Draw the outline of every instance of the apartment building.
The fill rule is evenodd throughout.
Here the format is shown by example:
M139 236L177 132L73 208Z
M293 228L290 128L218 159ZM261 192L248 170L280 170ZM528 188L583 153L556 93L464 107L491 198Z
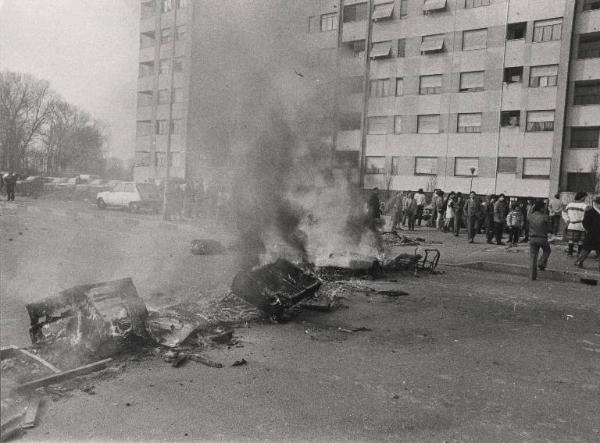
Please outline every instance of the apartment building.
M600 130L600 0L346 0L342 2L322 0L308 20L309 40L319 43L319 58L337 66L341 78L337 103L338 131L335 137L336 154L355 163L362 186L398 190L439 188L467 192L472 189L480 193L504 193L508 195L545 197L557 191L593 190L597 171L598 142Z

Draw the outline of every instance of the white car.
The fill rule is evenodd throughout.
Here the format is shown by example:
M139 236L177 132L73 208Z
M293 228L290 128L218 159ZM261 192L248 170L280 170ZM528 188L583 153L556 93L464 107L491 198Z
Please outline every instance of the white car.
M132 212L136 212L144 209L148 209L154 211L158 211L162 204L162 199L158 187L149 183L122 182L116 184L111 190L98 193L96 197L96 201L98 208L103 209L107 207L119 207L128 209Z

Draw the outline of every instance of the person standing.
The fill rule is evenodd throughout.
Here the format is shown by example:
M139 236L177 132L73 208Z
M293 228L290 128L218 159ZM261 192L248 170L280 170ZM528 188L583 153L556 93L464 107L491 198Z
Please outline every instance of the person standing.
M567 205L563 213L563 217L567 223L568 256L573 256L575 242L578 246L578 253L580 253L582 249L585 232L582 222L587 205L584 201L588 194L585 192L579 192L575 194L574 201Z
M551 233L556 236L559 232L561 218L564 206L560 198L560 194L556 193L554 197L550 199L548 209L549 207L549 212L550 218L552 222L552 229Z
M548 240L548 236L551 226L551 222L545 211L544 202L541 200L536 200L533 206L533 210L529 220L529 234L530 256L530 280L537 280L537 270L545 270L551 250ZM540 248L542 251L542 255L538 263L538 257Z
M378 189L376 186L372 191L371 195L369 197L367 204L368 214L370 218L375 220L379 220L381 216L381 212L380 201L378 193Z
M575 263L576 267L583 268L583 264L591 251L594 250L600 255L600 196L597 196L593 202L592 208L587 210L584 214L582 224L586 232L583 247ZM599 263L599 272L600 270L600 261Z
M496 196L492 194L488 198L484 211L486 236L486 241L488 244L492 244L492 240L494 236L494 207L496 200Z
M433 226L439 230L442 230L443 210L444 203L443 194L443 190L437 190L433 201L435 217Z
M464 210L467 221L468 239L470 243L474 243L474 239L476 234L477 229L478 221L481 211L481 204L479 200L474 191L470 191L469 198L465 204Z
M446 204L445 217L444 232L448 232L454 220L455 216L455 207L454 194L455 193L451 192L447 199Z
M17 176L15 175L13 171L11 171L8 175L4 177L4 185L6 186L7 200L8 201L14 201L15 199L15 189L17 180Z
M505 220L508 213L508 207L505 198L505 194L500 194L499 199L495 202L493 211L494 231L497 246L498 245L505 245L502 241Z
M417 223L420 227L423 216L423 213L426 202L426 196L422 188L420 188L414 196L417 208L416 209L416 217Z
M509 241L510 245L516 247L519 241L521 230L524 224L523 221L523 216L519 202L513 202L511 206L511 210L508 214L506 218L506 224L509 230Z
M399 225L401 226L403 213L402 208L402 201L403 197L402 192L398 192L394 197L390 203L391 214L392 220L392 225L391 230L394 231L401 229Z
M408 229L410 231L415 231L415 221L417 214L418 206L413 194L409 194L406 206L405 213L406 219L407 217Z
M454 235L458 237L460 232L461 225L463 224L464 208L465 202L461 192L458 192L456 195L455 209L454 220Z

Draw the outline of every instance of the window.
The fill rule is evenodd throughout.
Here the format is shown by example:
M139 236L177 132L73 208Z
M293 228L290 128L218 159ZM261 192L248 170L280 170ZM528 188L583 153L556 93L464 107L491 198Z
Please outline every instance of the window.
M462 133L481 133L481 129L482 113L465 113L463 114L458 114L458 125L457 132Z
M182 102L185 100L183 88L174 88L173 91L173 102Z
M158 92L158 103L161 104L168 104L169 102L169 89L160 89Z
M522 83L523 67L521 66L519 67L513 67L505 68L504 73L504 82L509 84L512 83Z
M462 176L469 177L478 175L479 163L479 157L456 157L455 160L454 176Z
M512 128L519 127L520 123L520 110L513 110L509 111L501 111L501 127L510 127Z
M342 113L338 114L338 126L341 131L360 130L361 126L362 117L361 113Z
M431 134L440 132L439 125L439 115L419 115L417 120L418 126L417 132L423 134Z
M168 124L168 120L157 120L156 123L156 134L160 135L167 134L168 129L169 125Z
M171 29L169 28L164 28L162 29L161 30L160 39L160 43L163 44L167 43L170 41Z
M436 53L443 52L444 48L444 34L437 34L433 35L423 36L420 50L422 54Z
M153 103L153 91L149 90L145 91L138 91L138 106L151 106Z
M187 30L187 29L186 25L181 25L176 27L176 40L183 40L185 37Z
M476 92L484 90L484 71L476 71L474 72L464 72L460 74L460 81L459 92Z
M600 80L593 80L589 81L585 81L575 82L574 103L576 105L593 105L600 104Z
M400 116L395 116L394 119L394 132L395 134L399 134L402 133L402 117Z
M583 11L598 10L600 9L600 0L583 0L583 4L582 9Z
M571 127L571 138L570 149L597 149L599 145L600 133L600 127Z
M187 7L188 5L188 1L186 0L161 0L161 12L166 13L164 12L168 12L172 10L174 5L177 9L182 9Z
M373 43L371 50L371 55L370 53L371 58L386 58L391 56L391 48L392 46L391 41L381 42Z
M476 7L488 6L491 4L491 0L465 0L465 9L478 8Z
M313 33L319 31L320 22L319 21L320 17L316 16L310 16L308 19L308 33Z
M388 117L382 116L377 117L368 117L368 134L388 134Z
M471 50L486 49L487 39L487 29L480 29L478 30L463 31L463 43L462 50Z
M389 2L391 3L375 4L373 12L372 19L377 21L380 20L389 19L393 18L394 2Z
M361 21L367 20L368 16L368 7L367 3L362 3L358 4L345 6L343 12L343 23Z
M581 191L593 193L596 192L596 187L598 179L596 173L592 172L568 172L567 175L567 192L579 192Z
M437 175L437 167L438 161L437 157L415 157L415 175Z
M181 119L174 119L172 122L171 128L172 134L182 134L183 132L183 120Z
M397 57L405 57L405 50L406 40L404 39L400 39L399 38L398 43Z
M538 179L548 179L550 175L551 165L551 158L523 158L523 178Z
M385 174L385 157L381 156L366 156L365 159L365 174Z
M397 78L396 81L396 96L402 96L403 94L403 78Z
M506 173L515 174L517 171L517 157L499 157L497 164L497 173Z
M437 74L435 75L428 75L420 77L420 86L419 93L422 95L440 94L442 85L442 74Z
M183 57L176 57L173 62L174 64L174 72L179 72L183 71Z
M507 33L506 40L517 40L524 39L526 35L527 23L525 22L521 22L519 23L511 23L507 25Z
M155 8L154 0L150 1L142 2L141 5L141 17L142 19L151 17L153 14L154 16Z
M554 131L554 110L549 111L527 111L527 131L530 132Z
M391 175L400 175L400 169L401 157L397 156L393 156L391 160Z
M361 76L355 76L353 77L349 77L342 80L343 82L345 91L349 94L353 94L362 93L363 91L364 78Z
M159 63L159 73L160 75L164 75L169 73L169 59L161 59Z
M399 17L402 18L406 17L408 14L408 0L400 0L400 4Z
M423 9L423 13L427 15L428 14L439 11L444 10L446 7L446 0L424 0Z
M151 32L145 32L140 34L140 48L146 48L154 46L155 42L155 34L152 30Z
M138 75L140 79L141 78L153 76L154 72L154 63L152 62L143 62L139 64L139 71Z
M581 34L579 38L578 57L580 59L593 58L600 58L600 32L594 32L596 33Z
M338 28L338 14L336 13L332 13L328 14L325 14L321 15L321 24L320 29L322 32L326 31L330 31L337 30Z
M542 87L552 87L557 85L558 73L558 65L549 65L547 66L532 66L530 70L530 79L529 86L533 88Z
M366 44L365 40L358 40L350 43L352 47L352 55L355 57L363 57L366 49Z
M561 39L562 29L562 18L557 19L539 21L535 22L534 27L534 33L533 42L537 43L541 42L545 42L559 40Z
M158 151L160 152L155 152L155 166L158 167L165 167L166 165L166 152L164 152ZM171 154L171 158L169 162L169 166L173 166L172 163L172 152Z
M146 166L150 166L150 152L144 151L136 151L135 153L134 162L135 166L139 166L141 167Z
M374 98L375 97L384 97L390 95L390 79L379 79L375 80L370 80L370 97Z
M152 125L150 120L145 120L143 121L137 121L136 126L136 136L144 136L151 135L152 131Z

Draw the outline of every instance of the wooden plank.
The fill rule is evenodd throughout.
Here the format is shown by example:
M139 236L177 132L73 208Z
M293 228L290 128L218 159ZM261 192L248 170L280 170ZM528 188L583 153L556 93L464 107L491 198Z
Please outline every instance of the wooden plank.
M41 397L35 397L30 399L25 416L21 425L21 429L26 429L35 427L38 410L40 406L41 402Z
M112 358L108 358L103 360L52 375L25 383L16 387L16 390L22 390L33 389L55 383L69 379L78 376L103 369L108 363L112 361Z
M62 371L47 361L36 355L24 349L18 348L19 351L23 354L34 360L35 360L49 369L56 373L60 373Z

